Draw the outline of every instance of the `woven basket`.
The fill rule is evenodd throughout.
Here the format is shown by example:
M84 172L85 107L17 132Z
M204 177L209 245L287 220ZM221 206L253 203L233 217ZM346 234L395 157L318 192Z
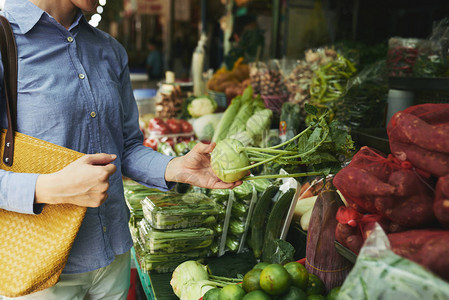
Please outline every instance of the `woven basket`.
M266 96L262 95L262 98L266 107L267 108L271 110L272 110L274 115L279 117L281 113L282 105L284 103L288 101L288 99L289 95Z
M85 214L86 208L73 205L45 205L41 214L37 215L18 213L0 209L0 295L11 297L21 296L44 289L56 284L67 261L70 250ZM0 153L3 153L0 169L18 173L27 173L44 174L56 172L83 155L83 154L27 135L15 132L16 124L17 100L17 51L11 26L6 18L0 15L0 48L4 74L4 89L6 101L6 111L8 122L8 130L0 129L1 137Z
M0 294L9 297L21 296L50 287L56 283L66 263L72 245L85 214L86 208L68 204L66 205L45 205L41 214L37 215L30 215L13 212L0 209ZM13 168L2 164L1 168L7 171L45 174L56 172L84 154L19 133L15 133L15 147ZM1 140L5 140L5 130L2 130ZM2 154L4 148L3 143L0 147Z

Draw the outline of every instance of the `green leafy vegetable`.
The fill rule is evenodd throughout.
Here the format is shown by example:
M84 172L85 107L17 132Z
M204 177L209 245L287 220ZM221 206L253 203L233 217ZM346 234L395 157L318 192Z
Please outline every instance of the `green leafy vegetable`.
M284 240L280 239L274 241L275 247L276 247L276 251L274 252L269 260L270 262L278 264L282 264L282 265L288 262L290 262L294 260L293 258L295 253L295 248L288 242Z
M326 112L318 117L319 111L311 106L306 106L307 111L312 114L312 120L307 128L291 139L275 146L264 148L245 146L240 142L234 139L226 139L219 142L211 154L211 160L213 171L219 178L225 182L234 182L244 177L244 180L251 180L262 178L299 177L324 175L328 174L329 170L337 170L341 165L340 156L346 157L350 155L354 147L352 139L346 129L342 127L338 121L334 121L330 122ZM251 169L267 163L274 163L284 166L304 165L312 167L313 171L309 172L288 174L282 175L276 174L245 177L249 171Z

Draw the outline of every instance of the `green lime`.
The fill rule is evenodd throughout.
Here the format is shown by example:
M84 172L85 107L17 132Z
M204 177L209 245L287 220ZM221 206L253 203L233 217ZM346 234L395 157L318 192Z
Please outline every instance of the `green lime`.
M332 288L329 292L326 298L328 300L336 300L341 288L341 286L337 286L337 287Z
M245 296L245 292L242 287L236 284L229 284L222 288L218 296L218 300L240 300Z
M292 278L292 283L293 285L298 287L303 290L306 291L308 283L309 274L305 266L297 262L290 262L286 264L285 263L284 267L290 275Z
M287 293L276 299L280 300L307 300L307 295L304 291L297 287L292 285L289 289Z
M253 269L258 269L263 270L265 267L269 265L269 263L265 262L260 262L254 266Z
M267 293L271 295L281 295L287 292L291 284L291 277L287 271L282 265L278 264L270 264L263 269L260 276L260 285L262 289Z
M262 270L260 269L252 269L244 275L242 285L243 289L248 293L255 290L259 290L260 288L260 277Z
M306 291L307 295L320 295L324 293L325 291L325 286L322 280L317 276L315 274L309 273L308 284Z
M245 295L242 300L271 300L271 297L261 290L255 290Z
M218 296L220 292L221 289L217 288L213 288L206 292L203 297L203 300L218 300Z
M322 295L309 295L307 299L308 300L326 300L326 298Z

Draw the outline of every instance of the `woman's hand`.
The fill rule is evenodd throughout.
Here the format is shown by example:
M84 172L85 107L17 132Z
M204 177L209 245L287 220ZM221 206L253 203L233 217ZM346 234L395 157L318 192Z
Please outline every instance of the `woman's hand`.
M184 156L175 158L168 163L165 174L165 181L186 183L200 187L211 189L231 189L241 184L243 181L239 181L232 183L226 183L222 181L213 173L210 162L210 154L215 147L215 143L208 144L198 143L189 153Z
M115 160L116 155L100 153L101 154L92 154L86 155L78 159L59 171L54 173L38 175L35 192L35 203L59 204L64 203L68 203L86 207L99 207L106 199L109 186L109 178L116 170L116 166L111 162Z

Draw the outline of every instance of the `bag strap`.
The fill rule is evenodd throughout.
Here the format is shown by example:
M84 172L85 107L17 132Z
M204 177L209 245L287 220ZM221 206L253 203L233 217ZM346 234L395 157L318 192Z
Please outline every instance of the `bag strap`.
M17 127L16 121L17 113L17 48L12 30L8 20L4 17L0 16L1 29L0 30L0 48L4 71L4 86L6 99L6 103L8 126L4 142L5 144L2 162L8 166L12 166L14 154L14 131Z

